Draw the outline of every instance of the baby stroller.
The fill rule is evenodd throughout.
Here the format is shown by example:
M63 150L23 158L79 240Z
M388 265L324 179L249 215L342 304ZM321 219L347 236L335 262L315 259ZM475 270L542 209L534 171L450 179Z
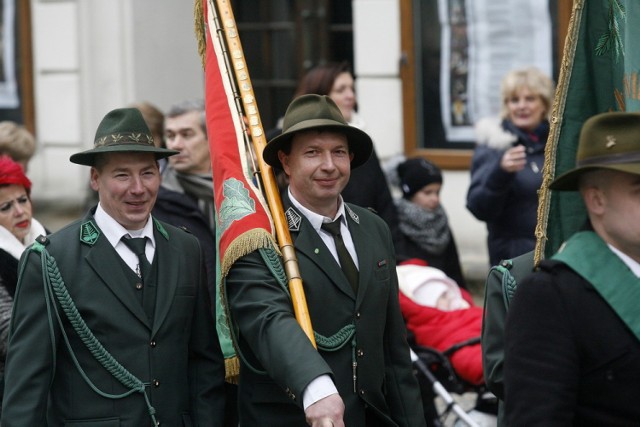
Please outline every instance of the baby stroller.
M485 386L469 384L457 375L446 354L434 349L420 346L411 345L411 357L422 395L426 422L428 426L440 427L447 425L477 427L494 426L496 422L497 406L497 398L487 390ZM461 345L472 345L476 343L478 338Z
M495 425L495 415L497 411L497 400L484 386L480 340L482 321L482 307L477 307L468 293L438 269L412 264L398 266L400 308L405 319L417 377L421 387L424 407L428 425L444 425L444 420L450 420L455 417L465 425L475 425L482 426ZM474 417L470 417L456 401L452 395L462 398L465 407L473 413Z

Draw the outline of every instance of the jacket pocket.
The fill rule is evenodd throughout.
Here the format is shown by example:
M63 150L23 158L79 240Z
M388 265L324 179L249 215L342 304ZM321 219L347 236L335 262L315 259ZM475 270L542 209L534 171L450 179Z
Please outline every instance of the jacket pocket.
M65 427L120 427L120 422L119 418L115 417L113 418L90 419L78 420L66 420L64 424Z
M191 418L190 414L186 413L187 414L182 414L182 426L185 427L193 427L194 425Z

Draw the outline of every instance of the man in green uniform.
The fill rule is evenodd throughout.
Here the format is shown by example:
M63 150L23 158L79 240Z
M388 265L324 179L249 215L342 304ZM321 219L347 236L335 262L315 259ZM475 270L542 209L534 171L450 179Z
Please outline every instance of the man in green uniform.
M155 220L150 214L160 185L160 177L157 160L177 152L153 146L153 139L138 110L127 108L110 111L98 126L93 149L72 155L71 162L91 167L91 186L99 195L99 205L82 219L47 237L41 236L22 258L13 314L6 367L5 390L1 425L6 426L67 426L133 427L158 425L177 426L187 425L204 426L222 425L224 402L223 388L224 366L211 312L201 252L197 239L186 232Z
M226 295L242 361L239 384L240 421L243 426L349 426L421 426L425 424L417 382L412 371L404 323L399 309L397 276L391 234L385 222L369 210L343 202L340 193L348 181L351 169L363 164L371 154L372 142L366 133L347 124L334 102L327 96L305 95L294 100L286 112L282 134L270 141L263 153L264 160L273 167L283 169L290 181L283 202L302 277L308 307L319 348L315 350L296 321L286 286L277 280L257 251L235 262L226 279ZM324 230L332 221L337 231Z
M539 426L567 426L636 425L640 419L640 405L636 402L640 392L640 259L640 114L615 112L596 115L585 122L581 131L575 168L557 178L549 187L556 191L579 191L586 208L588 223L584 230L573 235L550 260L541 261L537 271L530 274L519 284L509 308L506 324L504 373L505 409L508 425Z

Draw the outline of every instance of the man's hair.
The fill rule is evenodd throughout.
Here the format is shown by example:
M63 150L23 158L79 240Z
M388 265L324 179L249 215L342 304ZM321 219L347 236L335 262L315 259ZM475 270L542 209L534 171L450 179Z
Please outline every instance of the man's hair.
M583 189L594 187L601 188L605 188L609 182L611 178L611 174L615 173L615 171L601 168L597 168L592 170L586 171L578 178L578 187L580 191L585 190Z
M200 113L200 124L202 129L206 136L207 133L205 109L204 100L200 99L196 99L192 100L186 100L171 106L166 114L166 118L172 118L180 116L194 111Z

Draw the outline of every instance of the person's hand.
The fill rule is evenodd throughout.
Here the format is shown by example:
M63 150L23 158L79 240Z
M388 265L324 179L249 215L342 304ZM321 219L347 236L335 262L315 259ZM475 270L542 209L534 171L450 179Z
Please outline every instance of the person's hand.
M514 173L524 169L526 162L526 155L525 146L521 145L515 146L506 150L502 157L500 164L501 168L507 172Z
M322 399L321 399L308 407L305 412L307 424L312 427L344 427L343 414L344 416L344 404L339 394L332 394Z

